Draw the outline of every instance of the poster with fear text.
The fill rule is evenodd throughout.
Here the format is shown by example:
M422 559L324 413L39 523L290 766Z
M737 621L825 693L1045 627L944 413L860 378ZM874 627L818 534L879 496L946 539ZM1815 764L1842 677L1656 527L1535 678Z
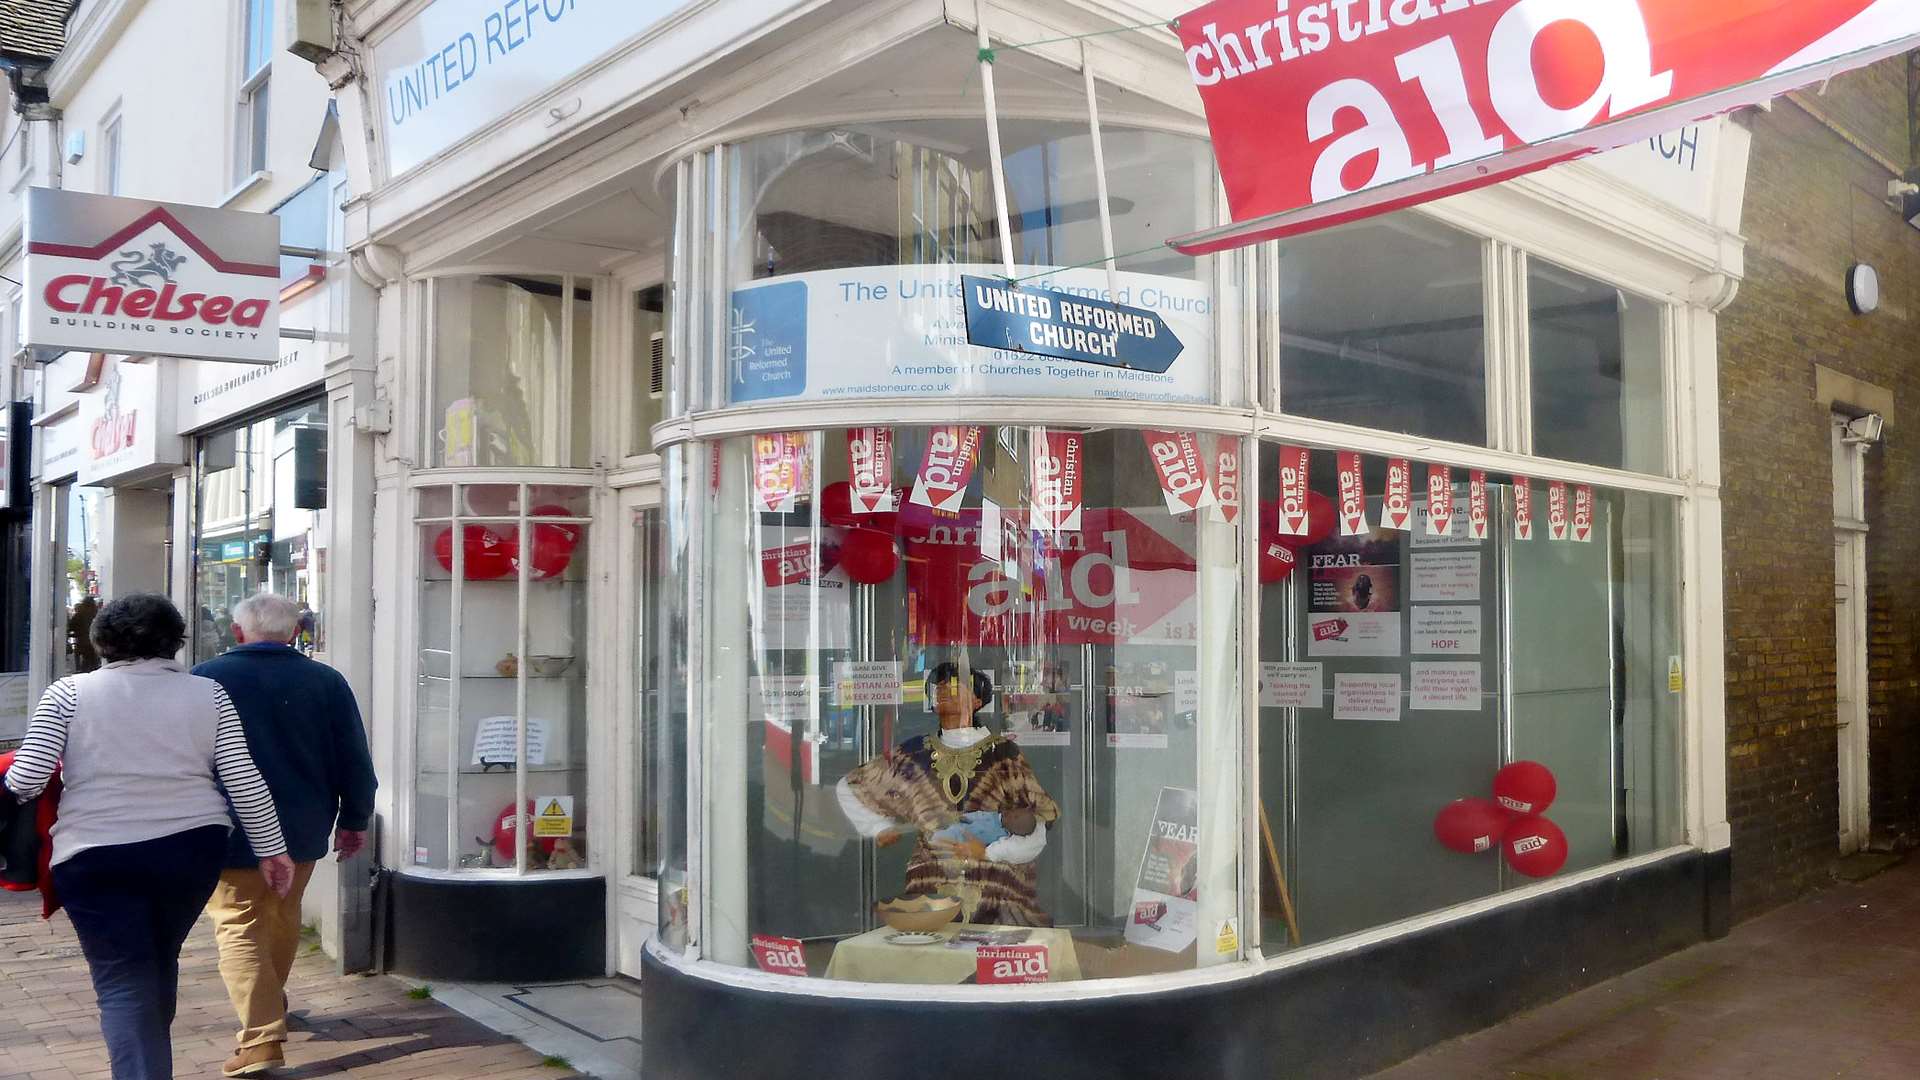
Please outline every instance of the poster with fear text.
M1400 540L1396 533L1384 529L1356 536L1332 538L1309 550L1308 655L1314 657L1396 657L1401 655Z
M1197 912L1200 844L1197 823L1197 795L1192 789L1162 787L1144 849L1124 933L1127 942L1167 952L1179 952L1193 944L1197 936Z

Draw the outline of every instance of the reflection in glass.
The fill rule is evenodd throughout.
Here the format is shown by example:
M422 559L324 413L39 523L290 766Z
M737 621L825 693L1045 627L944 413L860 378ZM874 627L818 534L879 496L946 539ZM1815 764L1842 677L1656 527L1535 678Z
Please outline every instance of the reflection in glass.
M1528 285L1534 452L1542 456L1649 473L1665 473L1666 420L1662 305L1535 258L1529 260Z
M427 457L441 467L574 466L586 464L591 401L592 292L569 278L531 276L446 277L431 282L434 318L432 410L426 418L431 441Z

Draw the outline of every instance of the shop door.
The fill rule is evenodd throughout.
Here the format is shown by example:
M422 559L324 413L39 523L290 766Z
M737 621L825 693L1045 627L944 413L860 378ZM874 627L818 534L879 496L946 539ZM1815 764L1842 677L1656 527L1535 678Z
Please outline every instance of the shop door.
M658 826L653 810L661 794L656 778L662 775L663 754L684 753L684 715L677 741L662 707L661 682L655 675L660 641L657 584L660 580L661 526L658 492L630 490L621 493L619 520L625 524L621 531L621 630L627 662L619 666L624 683L616 699L628 704L617 712L618 770L615 847L618 863L614 870L614 964L621 973L638 978L644 945L656 930L658 902Z
M1846 418L1835 416L1832 427L1832 453L1834 484L1835 621L1836 637L1835 691L1837 708L1839 837L1841 855L1857 852L1865 845L1868 826L1869 791L1866 680L1866 615L1864 598L1867 530L1864 503L1863 461L1865 444L1850 443L1845 436Z

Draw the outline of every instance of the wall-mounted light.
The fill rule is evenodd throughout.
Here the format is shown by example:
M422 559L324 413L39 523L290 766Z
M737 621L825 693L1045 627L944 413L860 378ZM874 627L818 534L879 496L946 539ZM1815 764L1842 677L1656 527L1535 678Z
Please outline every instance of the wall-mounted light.
M1867 263L1856 263L1849 268L1846 282L1848 303L1854 313L1860 315L1870 314L1879 308L1880 301L1880 284L1877 270Z

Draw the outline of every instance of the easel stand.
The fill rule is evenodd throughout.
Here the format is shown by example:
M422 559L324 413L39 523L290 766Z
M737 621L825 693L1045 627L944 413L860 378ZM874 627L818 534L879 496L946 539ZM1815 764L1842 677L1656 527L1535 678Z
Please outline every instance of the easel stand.
M1285 875L1283 870L1265 806L1262 800L1259 811L1261 835L1268 866L1274 877L1291 943L1298 946L1301 942L1301 937L1293 904Z

